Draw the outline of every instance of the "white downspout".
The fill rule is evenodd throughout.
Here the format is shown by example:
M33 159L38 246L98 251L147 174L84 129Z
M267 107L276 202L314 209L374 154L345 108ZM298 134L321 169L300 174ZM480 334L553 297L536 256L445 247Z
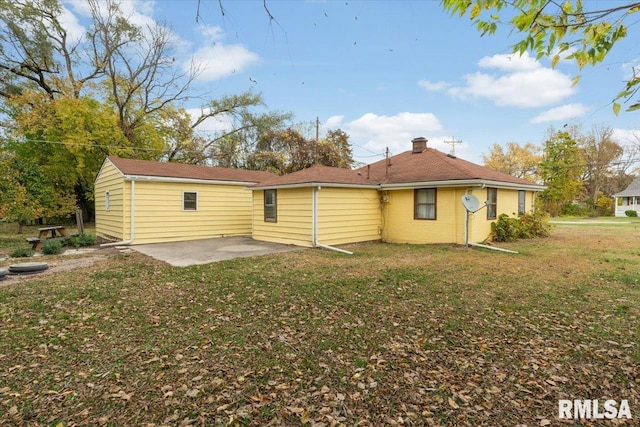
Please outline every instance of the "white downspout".
M101 244L100 247L108 247L113 246L128 245L132 243L134 239L135 235L135 180L131 180L131 192L130 215L130 237L128 240Z
M478 247L486 249L499 251L514 254L518 254L518 252L502 248L481 244L477 243L473 243L469 242L468 230L469 222L469 215L479 211L483 208L487 206L486 201L485 201L484 205L475 211L473 213L465 208L466 215L465 228L465 245L468 246ZM485 184L481 184L483 185L479 188L485 188ZM469 190L465 191L468 195Z
M318 196L317 194L321 187L312 187L312 234L313 246L321 248L335 251L346 254L353 255L353 252L338 248L326 245L321 244L318 240L318 212L317 214L318 206Z

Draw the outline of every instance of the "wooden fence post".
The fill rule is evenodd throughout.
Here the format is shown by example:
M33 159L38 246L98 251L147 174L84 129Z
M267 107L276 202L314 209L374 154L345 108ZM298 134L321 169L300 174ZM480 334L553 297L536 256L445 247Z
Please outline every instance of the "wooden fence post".
M81 209L77 209L75 213L76 213L76 220L78 232L79 234L83 234L84 230L83 223L82 211Z

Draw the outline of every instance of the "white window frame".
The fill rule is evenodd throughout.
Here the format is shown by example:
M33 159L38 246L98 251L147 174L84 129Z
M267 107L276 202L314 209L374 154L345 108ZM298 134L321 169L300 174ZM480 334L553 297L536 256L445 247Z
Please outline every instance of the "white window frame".
M108 191L105 191L105 211L110 211L110 191L106 190Z

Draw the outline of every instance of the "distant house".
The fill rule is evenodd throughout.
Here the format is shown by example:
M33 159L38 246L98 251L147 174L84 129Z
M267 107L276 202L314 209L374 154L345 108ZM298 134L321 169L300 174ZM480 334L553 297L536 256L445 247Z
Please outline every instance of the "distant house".
M615 200L615 217L626 217L625 211L629 210L633 210L640 214L640 177L636 177L626 189L613 195Z
M252 195L245 187L275 176L267 172L127 159L107 156L95 180L96 235L102 238L136 244L185 240L252 234Z
M543 190L543 186L480 166L427 147L427 139L415 137L411 150L356 170L349 170L317 166L287 175L268 179L252 186L254 203L253 239L306 246L322 246L376 240L397 243L463 243L483 241L489 236L491 223L501 214L516 215L533 210L536 193ZM474 214L466 228L466 211L460 200L464 194L473 194L481 201L487 201L486 207Z

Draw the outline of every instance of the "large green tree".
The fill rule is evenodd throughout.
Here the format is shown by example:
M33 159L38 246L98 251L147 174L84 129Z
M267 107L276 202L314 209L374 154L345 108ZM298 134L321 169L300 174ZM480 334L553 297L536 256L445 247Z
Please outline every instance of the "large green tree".
M547 188L541 193L540 197L546 210L554 217L560 215L569 204L573 203L583 190L583 184L581 178L584 169L584 165L578 144L569 132L563 131L554 132L545 142L543 149L543 161L539 164L540 175Z
M640 2L584 2L580 0L553 1L547 0L442 0L443 7L453 15L466 16L472 21L482 35L494 34L500 26L506 26L518 35L519 39L513 46L513 51L520 54L530 50L538 58L545 56L551 57L551 63L554 68L563 55L575 62L580 69L587 65L595 65L603 61L616 43L627 35L628 26L636 23L640 6ZM640 108L640 102L631 100L640 88L640 75L634 68L634 74L615 97L613 105L614 112L618 113L621 107L620 101L631 102L627 109L631 111ZM573 81L578 82L579 76Z
M16 222L18 226L18 233L22 233L22 227L28 222L40 216L56 217L65 215L72 211L75 205L73 197L62 188L57 187L51 176L41 169L35 161L10 155L0 149L0 175L4 178L0 179L0 219Z

